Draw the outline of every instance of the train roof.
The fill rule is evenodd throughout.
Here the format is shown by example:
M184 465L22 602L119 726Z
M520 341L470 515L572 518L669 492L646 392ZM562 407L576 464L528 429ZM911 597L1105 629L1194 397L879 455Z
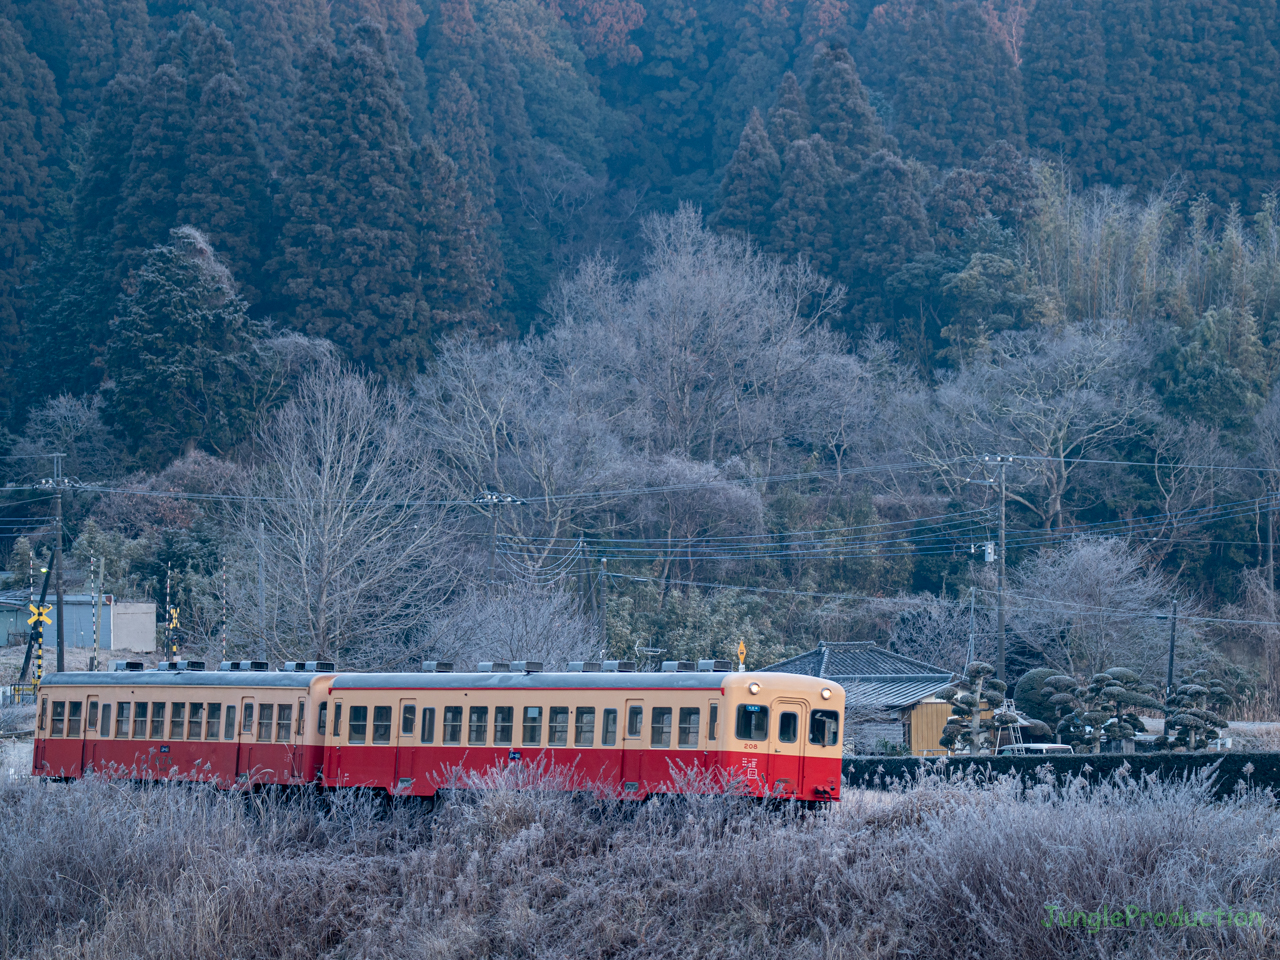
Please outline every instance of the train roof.
M297 672L151 671L90 672L66 672L51 674L42 681L41 687L68 685L149 686L238 687L306 688L319 674Z
M770 673L684 672L598 673L561 672L517 673L343 673L184 671L122 671L118 672L68 672L53 674L42 682L45 687L69 685L148 687L213 687L305 688L320 677L328 677L331 690L422 689L649 689L716 689L728 686L742 686L751 678L769 687L833 686L832 682L801 675Z

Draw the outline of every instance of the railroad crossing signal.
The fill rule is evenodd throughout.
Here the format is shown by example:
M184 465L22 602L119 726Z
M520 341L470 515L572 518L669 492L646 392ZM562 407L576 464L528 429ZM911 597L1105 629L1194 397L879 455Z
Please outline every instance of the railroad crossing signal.
M29 609L33 615L27 619L27 624L33 626L38 623L47 624L51 624L51 620L47 615L52 608L52 605L46 605L38 606L34 604L28 604Z
M170 620L168 624L168 628L177 630L179 627L179 607L170 607L169 610Z

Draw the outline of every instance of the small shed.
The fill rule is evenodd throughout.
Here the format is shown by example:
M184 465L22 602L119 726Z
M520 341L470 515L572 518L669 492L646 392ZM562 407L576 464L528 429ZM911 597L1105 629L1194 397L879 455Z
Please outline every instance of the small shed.
M156 608L154 601L126 601L104 594L99 642L101 650L140 652L155 652L157 631ZM69 647L92 647L94 643L94 621L96 614L96 596L91 594L64 594L63 604L65 617L64 642ZM25 645L30 630L26 619L31 615L27 605L34 602L26 590L0 592L0 643ZM55 599L51 591L45 602L53 609L48 614L52 622L44 627L45 650L52 650L57 638L57 612Z
M768 671L803 674L830 679L846 689L845 745L857 754L907 753L917 756L946 755L947 751L938 743L952 707L937 696L940 691L961 681L948 670L881 648L870 642L820 642L818 648L763 668Z

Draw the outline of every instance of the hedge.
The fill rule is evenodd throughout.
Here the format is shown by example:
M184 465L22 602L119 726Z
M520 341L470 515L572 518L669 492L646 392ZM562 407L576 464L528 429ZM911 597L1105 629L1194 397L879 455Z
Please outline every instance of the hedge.
M1008 756L972 758L965 756L938 758L865 756L845 758L843 762L844 780L849 786L882 789L915 777L921 772L944 772L949 776L958 771L966 778L983 781L1012 773L1021 774L1025 780L1034 781L1042 767L1049 767L1059 781L1066 776L1081 777L1091 782L1103 781L1127 766L1131 777L1154 775L1161 780L1184 779L1193 772L1216 766L1212 773L1216 796L1231 794L1239 783L1256 788L1270 788L1280 794L1280 753L1230 753L1110 754L1052 756Z

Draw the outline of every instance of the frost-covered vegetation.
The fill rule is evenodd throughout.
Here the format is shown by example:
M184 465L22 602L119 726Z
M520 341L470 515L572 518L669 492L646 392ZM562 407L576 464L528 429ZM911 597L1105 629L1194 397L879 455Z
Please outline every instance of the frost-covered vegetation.
M248 798L186 788L141 789L94 780L69 785L10 783L0 789L0 955L7 957L265 958L270 957L700 957L887 958L907 955L1032 960L1055 958L1262 957L1279 950L1280 815L1271 797L1247 794L1212 803L1203 783L1141 784L1125 780L1098 786L1003 782L990 787L926 778L894 793L852 793L828 811L771 810L731 797L650 801L639 808L491 781L484 791L454 796L429 817L406 807L388 812L367 797ZM1120 928L1046 927L1050 907L1094 913L1103 907L1168 914L1177 910L1261 914L1252 925Z

